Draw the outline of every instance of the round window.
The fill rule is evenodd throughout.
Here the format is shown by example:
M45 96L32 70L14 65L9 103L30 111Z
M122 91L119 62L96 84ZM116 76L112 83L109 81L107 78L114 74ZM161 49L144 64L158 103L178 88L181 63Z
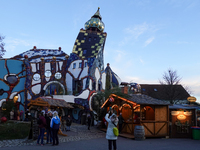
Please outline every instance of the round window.
M50 75L52 75L50 70L46 70L48 71L45 71L45 76L48 78L52 76Z
M38 81L40 78L40 74L37 73L33 75L33 79L36 81Z
M57 79L61 79L62 76L60 72L57 72L55 75L56 80Z

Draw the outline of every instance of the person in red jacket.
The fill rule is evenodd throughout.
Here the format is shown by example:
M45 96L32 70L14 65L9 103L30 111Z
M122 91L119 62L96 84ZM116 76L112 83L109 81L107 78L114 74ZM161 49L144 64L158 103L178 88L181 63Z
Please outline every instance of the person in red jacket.
M38 146L39 144L40 138L41 140L41 146L45 145L43 143L44 134L46 126L46 120L44 116L44 113L40 113L42 114L39 114L39 120L38 121L40 133L38 137L37 144Z

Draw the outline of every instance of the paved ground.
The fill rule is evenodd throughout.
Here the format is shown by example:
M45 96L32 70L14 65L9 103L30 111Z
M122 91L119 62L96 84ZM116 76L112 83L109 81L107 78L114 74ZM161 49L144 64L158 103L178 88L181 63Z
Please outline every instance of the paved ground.
M75 125L77 124L73 125L70 132L67 132L68 136L66 137L60 136L60 142L59 146L52 146L49 144L42 146L40 146L36 145L36 141L27 141L26 139L22 140L11 140L2 142L1 140L0 145L0 146L2 150L14 150L12 149L19 150L33 150L38 149L38 150L42 149L55 150L59 149L80 150L107 150L108 148L108 143L106 139L105 138L105 133L100 131L95 128L97 127L92 127L90 131L88 131L86 126L84 125ZM186 139L168 139L156 138L146 139L143 141L138 141L125 138L119 137L117 141L118 150L151 150L155 150L153 149L160 150L200 150L200 140Z

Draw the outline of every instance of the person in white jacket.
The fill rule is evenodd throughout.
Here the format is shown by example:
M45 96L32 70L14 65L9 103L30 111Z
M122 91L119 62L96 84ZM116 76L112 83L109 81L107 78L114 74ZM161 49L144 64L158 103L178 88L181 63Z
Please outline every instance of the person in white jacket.
M105 118L108 123L108 125L106 135L106 139L108 139L108 146L109 150L112 150L112 144L114 148L114 150L118 149L117 148L116 141L117 140L117 136L115 136L113 132L113 128L117 126L118 122L118 118L116 114L112 113L112 111L108 111L108 112L105 117ZM109 115L111 113L113 114L111 114L109 118Z

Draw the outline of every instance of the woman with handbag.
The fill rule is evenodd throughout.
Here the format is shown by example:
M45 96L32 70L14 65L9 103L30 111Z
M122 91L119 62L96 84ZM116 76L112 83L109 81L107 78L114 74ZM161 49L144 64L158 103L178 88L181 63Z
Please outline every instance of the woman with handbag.
M106 139L108 139L108 146L109 150L112 150L112 144L114 148L114 150L117 150L116 139L117 141L117 136L114 134L113 129L114 128L117 126L118 122L118 118L113 112L112 114L112 110L109 110L105 117L105 118L108 123L108 125L106 135Z

